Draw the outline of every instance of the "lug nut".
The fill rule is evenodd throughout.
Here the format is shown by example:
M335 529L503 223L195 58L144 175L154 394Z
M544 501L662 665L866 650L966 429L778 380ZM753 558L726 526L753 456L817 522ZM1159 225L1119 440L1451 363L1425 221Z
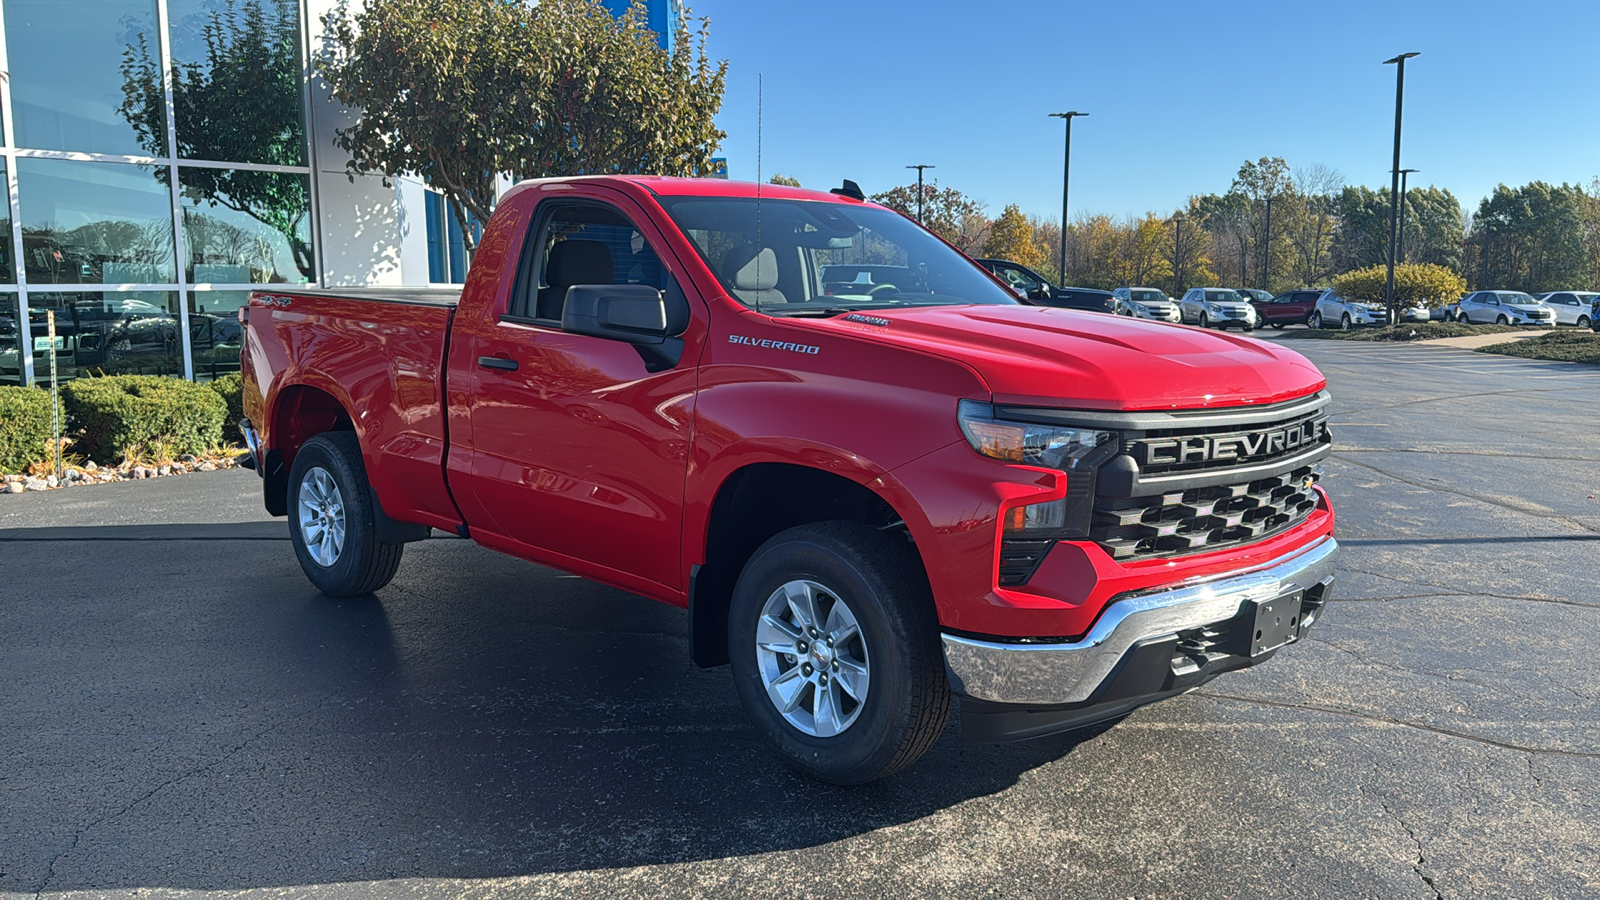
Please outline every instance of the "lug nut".
M831 666L834 671L838 671L840 667L839 661L833 661Z
M813 673L814 669L809 663L802 664L802 671L804 675L809 676Z
M820 681L821 685L826 686L828 683L828 675L823 673L820 677Z
M796 645L796 649L801 653L805 653L808 649L808 644L804 641L798 641Z

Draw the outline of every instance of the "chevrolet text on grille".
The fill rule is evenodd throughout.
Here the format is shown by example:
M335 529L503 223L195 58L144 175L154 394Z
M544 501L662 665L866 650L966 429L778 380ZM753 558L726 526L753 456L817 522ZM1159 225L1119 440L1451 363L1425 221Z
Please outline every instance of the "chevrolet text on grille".
M1178 464L1213 461L1241 460L1263 455L1270 456L1316 443L1323 438L1326 426L1324 421L1309 420L1280 429L1213 437L1201 436L1167 439L1146 439L1132 442L1129 453L1142 465L1157 464Z

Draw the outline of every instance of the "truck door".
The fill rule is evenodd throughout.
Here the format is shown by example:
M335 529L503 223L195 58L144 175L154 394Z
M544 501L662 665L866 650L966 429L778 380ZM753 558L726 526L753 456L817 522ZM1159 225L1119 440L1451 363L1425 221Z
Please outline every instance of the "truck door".
M508 303L484 317L473 336L474 386L469 404L473 450L469 483L494 532L523 546L503 548L646 593L656 593L638 579L682 591L680 555L682 505L694 401L696 340L690 341L678 366L652 373L632 344L563 332L560 322L568 287L581 284L643 284L663 290L685 331L693 321L671 259L657 252L662 243L647 220L604 202L562 198L544 200L535 211Z

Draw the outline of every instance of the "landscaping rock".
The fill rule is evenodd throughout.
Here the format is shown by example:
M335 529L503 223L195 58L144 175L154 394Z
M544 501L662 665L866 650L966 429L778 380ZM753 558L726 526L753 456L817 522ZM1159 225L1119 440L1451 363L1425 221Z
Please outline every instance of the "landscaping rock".
M96 472L99 468L94 461L91 460L85 463L84 469L88 472Z
M59 486L60 482L54 474L52 474L45 477L45 483L48 488L55 488Z
M28 491L43 491L48 490L48 486L45 480L35 477L29 477L23 483L24 489Z
M189 464L193 464L197 462L197 457L192 454L183 454L178 458L178 462Z
M200 464L197 468L198 471L204 471L208 472L217 470L217 466L215 464L208 461Z
M19 494L24 491L24 485L20 482L8 482L4 489L6 493Z
M160 467L159 471L159 475L164 476L170 476L174 471L172 465L165 465Z

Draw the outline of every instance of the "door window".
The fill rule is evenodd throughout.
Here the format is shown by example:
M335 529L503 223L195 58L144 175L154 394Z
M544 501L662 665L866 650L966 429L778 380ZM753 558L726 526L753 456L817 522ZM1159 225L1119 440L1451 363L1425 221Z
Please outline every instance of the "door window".
M561 204L541 220L537 236L526 248L525 278L512 312L513 316L560 322L568 288L575 285L606 284L641 284L664 290L668 278L657 253L637 227L618 210L598 204Z

